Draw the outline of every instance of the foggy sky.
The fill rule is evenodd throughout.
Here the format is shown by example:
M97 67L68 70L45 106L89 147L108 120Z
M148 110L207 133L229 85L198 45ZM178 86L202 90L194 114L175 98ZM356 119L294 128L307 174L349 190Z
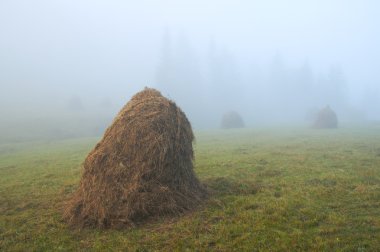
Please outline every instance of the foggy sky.
M3 119L14 116L53 115L52 111L63 111L72 97L80 97L84 109L96 115L99 104L110 103L109 114L114 114L136 92L145 86L158 87L157 73L162 61L165 33L169 34L174 55L180 53L181 48L187 47L183 65L198 70L189 72L197 73L203 101L214 91L207 84L210 78L207 73L211 47L215 48L226 63L225 68L234 71L234 79L244 90L244 94L264 93L266 82L259 79L268 79L275 59L280 54L282 63L289 73L307 64L315 81L329 75L330 68L337 67L342 71L345 83L345 91L349 106L365 113L367 118L373 120L380 120L380 77L379 73L380 47L380 2L365 0L361 1L325 0L306 1L302 0L230 1L225 0L161 1L117 1L73 0L39 1L1 0L0 5L0 112ZM163 93L172 98L192 117L198 113L199 107L195 106L197 97L181 98L176 92L163 89ZM324 106L328 104L307 104L308 108ZM267 91L267 96L258 98L269 100L273 98ZM218 115L228 108L221 108ZM216 104L204 104L211 108ZM241 113L248 115L247 110Z

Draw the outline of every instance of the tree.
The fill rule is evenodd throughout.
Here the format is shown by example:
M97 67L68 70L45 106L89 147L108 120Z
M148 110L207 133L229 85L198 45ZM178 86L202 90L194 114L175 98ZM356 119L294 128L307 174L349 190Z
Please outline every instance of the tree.
M339 66L332 66L329 71L328 75L329 87L332 97L332 99L337 106L341 108L346 106L347 104L347 87L345 79L343 72Z
M211 43L209 49L209 76L210 88L213 95L213 103L214 101L218 108L217 108L219 112L224 112L239 107L241 99L244 93L239 76L238 71L235 60L232 54L226 49L218 50L213 42Z
M198 119L202 106L202 79L198 59L195 51L191 46L186 34L182 32L178 37L175 45L173 46L171 37L169 31L165 30L163 37L163 40L160 59L156 74L157 85L161 92L176 102L196 124L201 120Z
M296 94L296 100L298 104L295 105L300 108L305 106L309 108L313 107L315 102L314 85L314 78L312 69L308 61L305 61L303 65L298 69L295 71L295 75L293 80L294 84L293 88L294 90L294 94Z
M172 44L171 37L169 29L165 29L162 40L161 53L159 60L159 63L157 67L156 74L156 80L158 88L163 92L167 92L171 89L174 84L173 76L174 74L173 63L174 65L173 59Z

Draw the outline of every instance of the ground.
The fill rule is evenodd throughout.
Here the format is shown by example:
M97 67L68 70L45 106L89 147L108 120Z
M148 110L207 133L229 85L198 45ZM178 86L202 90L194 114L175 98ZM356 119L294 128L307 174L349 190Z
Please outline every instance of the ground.
M208 186L212 194L209 200L195 211L177 218L165 219L127 230L113 230L71 229L63 222L61 213L62 203L77 186L80 178L80 166L86 155L99 139L87 138L35 142L0 143L0 251L196 251L375 251L380 249L380 125L362 127L344 127L334 130L320 130L300 128L286 128L197 131L195 147L195 170L200 180Z

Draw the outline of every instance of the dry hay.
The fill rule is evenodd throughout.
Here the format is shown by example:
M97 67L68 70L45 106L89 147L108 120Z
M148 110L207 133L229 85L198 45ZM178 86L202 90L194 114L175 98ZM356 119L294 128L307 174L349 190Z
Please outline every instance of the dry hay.
M329 106L327 106L319 112L316 119L314 124L314 128L337 128L338 124L338 122L336 114Z
M193 152L192 143L194 138L191 126L185 115L175 103L162 96L160 92L154 89L147 88L136 94L121 110L105 133L102 139L88 155L83 164L83 172L79 187L70 200L65 208L64 217L71 225L83 227L117 227L132 226L152 218L161 216L176 215L195 208L207 197L207 192L198 180L193 170Z
M221 123L221 127L225 129L236 128L243 128L244 126L244 122L242 118L237 112L233 111L232 111L223 115Z

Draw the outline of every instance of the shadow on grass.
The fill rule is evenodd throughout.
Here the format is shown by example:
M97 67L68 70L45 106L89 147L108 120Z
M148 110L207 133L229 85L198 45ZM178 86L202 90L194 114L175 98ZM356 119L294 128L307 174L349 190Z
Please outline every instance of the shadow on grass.
M211 194L215 196L240 195L251 195L255 194L260 190L262 186L260 185L254 184L254 183L250 181L236 180L224 177L217 177L215 178L210 178L203 181L209 190Z
M333 187L337 185L337 181L334 179L330 179L326 178L322 179L315 178L307 181L307 184L311 186L320 186L329 187Z

